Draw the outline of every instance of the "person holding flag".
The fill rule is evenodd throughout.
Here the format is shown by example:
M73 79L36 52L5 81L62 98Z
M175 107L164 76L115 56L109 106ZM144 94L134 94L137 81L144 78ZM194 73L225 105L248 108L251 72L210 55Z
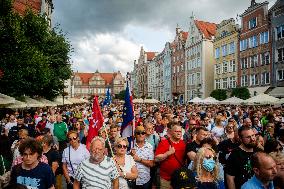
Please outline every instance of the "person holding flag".
M134 119L133 108L132 95L130 91L131 91L129 85L129 81L128 79L127 83L125 95L125 101L123 109L123 113L122 116L123 120L121 128L122 137L127 137L130 144L131 144L131 141L133 141L134 134L133 136L134 129L133 127L134 127L133 121Z
M98 136L98 132L101 127L103 126L104 120L103 116L101 112L97 96L95 96L93 101L92 114L90 121L88 133L86 143L87 149L90 149L90 144L92 140L95 136Z
M103 102L103 108L105 105L109 106L112 102L111 94L110 93L110 89L108 88L106 95L106 97Z

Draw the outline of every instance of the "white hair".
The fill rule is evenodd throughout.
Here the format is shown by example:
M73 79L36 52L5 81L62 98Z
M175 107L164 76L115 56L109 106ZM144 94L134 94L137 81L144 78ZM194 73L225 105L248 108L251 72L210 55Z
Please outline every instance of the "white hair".
M105 140L101 137L97 136L92 139L90 147L92 147L93 143L96 141L100 141L105 148Z

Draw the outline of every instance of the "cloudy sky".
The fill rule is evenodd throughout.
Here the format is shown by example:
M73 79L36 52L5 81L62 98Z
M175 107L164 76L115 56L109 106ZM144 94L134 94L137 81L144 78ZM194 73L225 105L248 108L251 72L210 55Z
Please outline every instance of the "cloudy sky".
M74 49L74 53L72 53L73 70L81 72L94 72L98 69L101 72L111 72L120 70L123 74L133 69L133 61L138 58L141 45L147 51L153 51L158 52L162 51L166 42L174 39L177 23L184 31L188 30L189 17L194 13L195 19L216 23L220 23L223 19L236 18L237 14L241 14L250 4L250 0L152 0L154 1L146 0L54 0L53 25L59 24L61 29L66 33ZM270 8L276 0L268 0ZM260 3L260 0L255 1Z

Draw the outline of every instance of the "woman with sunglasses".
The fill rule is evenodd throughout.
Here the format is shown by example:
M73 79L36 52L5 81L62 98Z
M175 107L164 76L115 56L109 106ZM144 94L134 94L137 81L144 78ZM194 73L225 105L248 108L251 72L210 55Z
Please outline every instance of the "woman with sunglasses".
M116 154L114 157L116 164L117 168L119 172L120 177L119 178L119 188L122 189L129 189L127 182L127 180L134 180L136 179L138 175L138 171L134 160L132 156L126 154L127 150L128 144L127 138L117 138L114 144L116 153Z
M200 148L196 155L196 158L194 162L194 170L196 171L197 177L196 175L197 184L197 188L200 189L218 189L217 184L219 180L219 171L218 164L215 151L212 148L208 147L204 147Z
M69 131L67 134L67 138L69 142L69 146L68 147L64 149L62 156L63 169L63 173L67 183L67 189L72 189L73 187L74 175L79 164L84 160L88 158L89 158L90 154L85 145L80 143L79 135L78 135L77 131Z

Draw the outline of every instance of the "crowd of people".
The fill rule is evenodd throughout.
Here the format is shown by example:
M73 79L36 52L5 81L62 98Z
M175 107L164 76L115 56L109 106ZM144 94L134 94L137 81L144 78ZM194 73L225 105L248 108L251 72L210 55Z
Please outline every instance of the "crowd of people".
M122 122L123 104L116 103L100 108L104 118L104 123L98 132L98 136L93 138L89 148L86 147L89 125L92 114L92 107L87 104L62 107L44 108L8 113L1 119L0 158L0 188L28 188L37 189L57 188L78 189L82 188L149 189L155 188L168 189L194 188L203 189L263 189L284 189L284 106L246 106L224 105L203 105L193 104L181 105L159 104L134 104L134 120L133 135L127 138L123 136Z

